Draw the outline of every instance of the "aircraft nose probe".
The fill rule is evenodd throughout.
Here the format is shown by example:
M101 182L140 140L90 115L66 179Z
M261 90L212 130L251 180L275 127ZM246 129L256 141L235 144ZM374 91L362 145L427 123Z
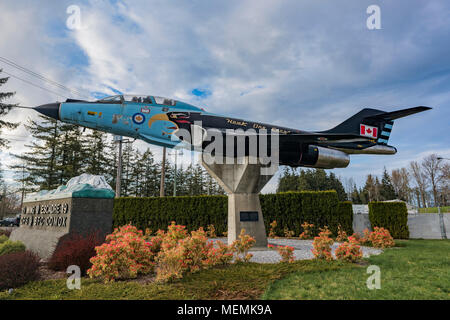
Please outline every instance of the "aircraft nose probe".
M44 115L52 118L56 120L59 120L59 111L60 103L50 103L48 104L41 105L34 107L33 108L33 109Z

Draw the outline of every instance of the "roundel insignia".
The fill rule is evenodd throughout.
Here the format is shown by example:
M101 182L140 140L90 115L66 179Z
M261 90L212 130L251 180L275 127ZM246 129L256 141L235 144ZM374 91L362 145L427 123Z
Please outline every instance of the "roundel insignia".
M133 115L132 119L134 123L139 125L145 122L145 116L141 113L137 113Z

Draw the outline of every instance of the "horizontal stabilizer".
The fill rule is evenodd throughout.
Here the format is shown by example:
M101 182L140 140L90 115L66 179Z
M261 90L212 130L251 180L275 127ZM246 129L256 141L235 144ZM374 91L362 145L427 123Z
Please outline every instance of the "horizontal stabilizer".
M381 119L389 121L389 120L393 120L408 116L417 113L432 109L432 108L424 106L417 106L419 107L415 107L391 112L385 112L375 115L367 117L366 119Z

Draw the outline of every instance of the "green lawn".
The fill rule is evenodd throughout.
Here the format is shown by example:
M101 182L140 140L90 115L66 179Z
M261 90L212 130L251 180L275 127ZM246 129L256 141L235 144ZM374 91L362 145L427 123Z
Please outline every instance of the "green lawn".
M355 266L338 262L330 263L310 260L308 261L300 261L290 264L270 264L240 263L231 265L227 267L215 268L188 275L180 281L168 284L157 284L152 282L147 284L141 284L134 281L119 281L109 284L105 284L99 281L86 278L82 279L80 290L71 290L67 289L65 280L51 280L34 282L16 290L10 295L6 292L0 292L0 299L171 299L259 299L270 282L280 279L290 273L294 272L311 273L328 270L336 270L342 268L351 268Z
M450 241L442 240L409 240L399 242L399 247L387 250L383 254L364 260L371 264L378 265L381 269L381 290L370 290L366 288L367 266L340 263L335 261L331 263L320 261L300 261L290 264L269 264L241 263L222 268L215 268L190 275L179 281L169 284L159 284L153 283L143 284L132 281L120 281L110 284L104 284L100 281L82 278L81 290L68 290L65 280L38 281L15 290L11 295L6 292L0 292L0 299L257 299L261 298L268 299L450 299Z
M431 207L427 208L419 208L419 213L438 213L438 208L436 207ZM450 212L450 206L445 206L440 208L441 213L446 213Z
M371 275L366 273L368 266L357 268L336 270L331 272L327 271L312 273L306 275L300 272L294 272L285 278L270 285L262 298L267 299L450 299L450 240L408 240L406 241L397 241L399 246L388 250L378 256L373 256L366 260L371 265L376 265L380 267L381 275L381 289L368 290L366 280Z

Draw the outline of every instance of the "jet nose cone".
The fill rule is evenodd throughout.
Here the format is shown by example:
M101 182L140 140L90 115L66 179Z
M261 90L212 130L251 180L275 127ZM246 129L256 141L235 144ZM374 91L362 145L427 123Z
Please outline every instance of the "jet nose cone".
M60 103L48 103L50 104L46 104L35 107L33 109L46 116L50 117L54 119L59 120L59 111Z

